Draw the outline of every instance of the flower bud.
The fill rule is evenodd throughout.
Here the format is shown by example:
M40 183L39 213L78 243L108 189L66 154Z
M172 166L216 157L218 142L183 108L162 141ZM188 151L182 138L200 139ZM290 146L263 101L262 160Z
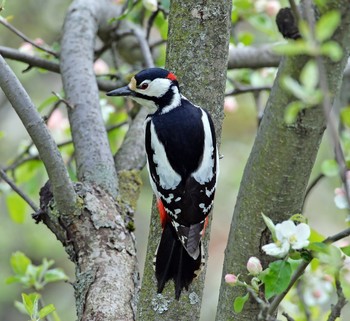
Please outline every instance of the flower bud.
M234 286L238 281L238 277L236 275L232 274L226 274L225 277L225 282L229 284L230 285Z
M262 272L262 267L261 263L259 259L255 257L250 257L247 263L247 269L249 272L251 274L255 276Z
M146 9L151 11L153 12L157 11L158 7L158 1L156 0L143 0L143 5Z

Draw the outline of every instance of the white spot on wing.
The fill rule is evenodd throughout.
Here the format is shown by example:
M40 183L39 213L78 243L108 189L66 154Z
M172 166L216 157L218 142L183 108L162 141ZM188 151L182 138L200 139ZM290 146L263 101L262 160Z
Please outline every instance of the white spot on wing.
M211 209L213 204L213 202L212 200L208 207L207 206L206 208L204 203L200 203L199 206L202 210L203 214L205 215L210 212Z
M171 193L167 196L169 197L165 197L163 194L162 195L159 191L158 194L166 203L170 204L173 198L174 198L174 194Z
M207 183L213 178L214 164L214 160L213 155L214 149L211 131L208 115L202 110L202 119L204 131L204 139L205 137L202 162L198 168L192 175L192 176L198 183L203 184Z
M150 125L151 139L151 146L154 152L153 159L154 164L155 163L156 167L156 171L159 177L159 183L163 189L175 189L181 181L181 176L174 171L169 162L167 158L165 150L163 144L159 140L155 130L153 122L152 121Z

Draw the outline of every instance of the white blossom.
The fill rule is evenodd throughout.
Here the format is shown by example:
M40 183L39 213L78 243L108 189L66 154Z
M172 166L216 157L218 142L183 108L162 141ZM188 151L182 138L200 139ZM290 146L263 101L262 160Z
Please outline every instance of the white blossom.
M305 289L303 295L305 303L309 306L321 305L329 301L331 295L333 291L332 279L326 275L325 276L321 276L315 273L310 273L304 278L305 282Z
M277 257L281 258L287 255L291 248L295 250L299 250L309 245L310 228L306 223L301 223L297 225L291 220L288 220L283 222L276 225L275 227L276 241L273 243L268 244L263 246L262 249L266 254Z
M281 258L285 257L288 253L290 249L290 244L286 241L283 242L277 241L274 243L267 244L263 246L262 245L262 250L268 255L276 257Z

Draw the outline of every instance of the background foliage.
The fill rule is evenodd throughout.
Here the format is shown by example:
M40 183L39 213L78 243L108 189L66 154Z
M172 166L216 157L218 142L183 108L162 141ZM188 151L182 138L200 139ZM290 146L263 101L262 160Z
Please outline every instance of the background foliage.
M225 156L221 161L221 171L216 200L209 252L209 262L204 300L202 320L213 320L216 307L224 250L237 192L243 169L256 133L259 110L266 100L268 92L264 91L258 97L251 94L227 97L225 106L226 116L224 120L222 142L220 152ZM36 225L30 216L32 210L0 180L0 315L1 320L26 320L14 307L14 301L20 299L23 288L14 284L6 284L6 279L12 275L10 263L11 255L17 251L24 252L36 266L41 264L44 257L55 260L54 267L61 267L71 280L74 276L73 267L62 247L49 230L42 224ZM32 39L40 38L51 46L58 46L64 16L70 1L60 1L28 0L24 3L19 0L7 1L3 16ZM232 15L232 37L231 42L233 47L257 45L282 41L274 22L274 17L280 5L286 5L287 1L263 1L235 0ZM341 184L336 177L322 180L313 191L306 204L305 213L311 226L326 235L334 234L345 225L346 212L336 209L333 200L334 189ZM5 167L12 163L18 154L28 147L29 139L23 127L0 90L0 164ZM19 63L9 62L43 115L48 113L57 99L51 92L62 93L62 88L59 75L48 72L33 70L21 73L27 67ZM46 304L54 303L62 320L73 320L75 316L75 308L73 304L73 288L69 283L59 282L45 286L44 294ZM38 191L47 179L40 161L33 160L18 167L13 175L17 183L33 200L38 200ZM144 185L135 219L139 261L142 270L146 246L148 222L151 205L151 194L147 174L144 172ZM230 70L228 74L227 92L246 86L271 86L276 69L264 68L253 71L248 69ZM111 126L126 120L128 110L123 109L123 100L108 101L101 92L102 106L106 125ZM58 144L70 139L70 135L63 106L59 106L49 126ZM133 7L126 17L136 23L144 23L152 14L143 7L142 0ZM16 48L23 48L23 41L1 25L1 45ZM317 163L314 169L313 177L317 176L325 165L323 161L333 157L326 137L321 147ZM166 38L167 25L162 17L158 15L150 37L155 41ZM111 132L109 136L112 148L117 149L125 132L123 128ZM165 57L165 46L157 48L157 65L163 66ZM69 163L72 147L68 145L62 149L65 160ZM124 61L119 70L125 75L134 71ZM28 156L36 156L33 148L29 150ZM165 9L169 6L168 1L161 1ZM104 57L109 64L112 57ZM74 177L74 163L70 173Z

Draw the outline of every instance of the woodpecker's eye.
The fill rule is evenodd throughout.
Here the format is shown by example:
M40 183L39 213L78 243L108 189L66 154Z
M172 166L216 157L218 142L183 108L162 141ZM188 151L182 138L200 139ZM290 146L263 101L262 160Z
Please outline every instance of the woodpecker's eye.
M138 88L143 90L147 89L149 84L147 83L142 83Z

